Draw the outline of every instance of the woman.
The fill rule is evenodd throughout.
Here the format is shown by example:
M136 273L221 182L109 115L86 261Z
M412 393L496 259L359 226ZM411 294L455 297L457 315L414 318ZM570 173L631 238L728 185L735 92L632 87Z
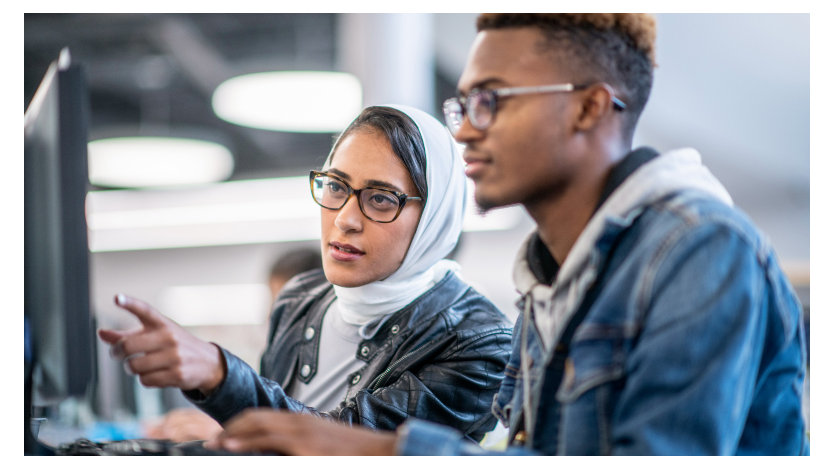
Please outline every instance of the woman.
M137 315L145 329L132 334L104 330L99 333L147 386L179 386L188 398L221 423L249 407L269 407L319 415L323 417L377 429L392 430L410 415L455 427L477 442L496 422L489 410L508 358L512 330L508 321L489 301L458 278L454 261L444 259L458 242L465 210L465 177L457 147L445 127L425 113L406 106L367 107L338 138L322 171L310 173L311 193L321 208L323 269L301 274L287 284L275 304L269 331L270 342L262 358L260 375L226 350L193 337L142 302L119 295L116 303Z

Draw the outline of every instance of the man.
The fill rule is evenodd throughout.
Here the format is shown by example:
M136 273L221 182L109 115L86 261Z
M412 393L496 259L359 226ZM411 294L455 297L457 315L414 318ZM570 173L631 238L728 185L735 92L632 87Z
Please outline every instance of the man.
M466 173L475 183L475 199L484 210L521 202L538 226L519 252L513 278L524 300L515 331L513 355L492 410L511 433L507 454L809 454L801 406L805 358L800 305L779 267L772 250L690 148L661 155L649 148L632 149L633 132L651 89L655 27L652 16L632 14L480 15L477 37L458 85L460 96L443 103L448 125L458 141L465 144ZM265 449L288 453L445 455L485 453L450 429L409 420L392 435L341 429L298 417L252 411L228 425L223 435L210 445L240 450Z

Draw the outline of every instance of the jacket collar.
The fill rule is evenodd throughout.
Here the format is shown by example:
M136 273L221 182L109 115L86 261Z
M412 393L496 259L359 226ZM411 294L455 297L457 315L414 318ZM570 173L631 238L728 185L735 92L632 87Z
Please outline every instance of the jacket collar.
M555 279L559 266L546 247L537 232L533 232L522 246L516 258L516 286L521 293L529 292L535 284L551 285ZM610 174L603 189L602 194L595 208L595 213L621 183L639 167L659 155L657 151L648 147L641 147L629 153L615 165Z
M590 257L595 247L602 248L618 233L629 226L639 213L654 202L670 194L687 189L699 190L710 194L730 205L732 200L726 190L701 162L700 155L693 149L685 148L659 155L653 148L641 147L627 154L612 170L594 214L571 249L563 266L559 266L544 245L536 231L530 234L516 256L513 277L516 288L523 296L545 287L548 291L557 287L553 282L559 272L558 285L568 281L576 276L593 261Z
M453 271L448 271L445 276L432 287L401 309L388 315L381 317L379 321L364 326L365 332L371 332L368 336L373 343L383 342L392 335L398 335L405 331L413 329L414 325L428 319L453 304L465 293L469 286L462 281ZM329 284L327 291L310 310L308 324L320 325L327 308L335 298L335 292Z

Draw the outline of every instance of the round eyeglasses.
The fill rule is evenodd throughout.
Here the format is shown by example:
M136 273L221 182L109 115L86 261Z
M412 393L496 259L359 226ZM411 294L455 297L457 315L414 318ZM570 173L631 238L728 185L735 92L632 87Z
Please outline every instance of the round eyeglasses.
M577 91L587 88L592 85L577 85L567 83L561 84L538 86L486 89L474 89L464 97L455 97L445 100L442 107L447 126L453 135L457 134L463 123L464 117L468 118L471 124L475 129L482 130L488 128L494 118L497 102L501 98L518 95ZM612 91L611 100L615 110L622 111L626 109L626 103L614 96ZM604 85L610 89L610 85Z
M314 201L325 209L338 210L344 207L351 195L356 194L360 210L366 218L376 222L385 223L393 222L399 215L406 203L410 200L422 200L421 197L412 196L389 189L374 187L368 187L360 189L355 189L342 179L337 176L317 171L311 171L309 175L311 192Z

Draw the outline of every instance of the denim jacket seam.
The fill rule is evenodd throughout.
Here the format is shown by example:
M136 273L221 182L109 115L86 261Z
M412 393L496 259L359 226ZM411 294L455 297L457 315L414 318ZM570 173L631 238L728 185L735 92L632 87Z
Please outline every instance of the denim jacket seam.
M669 231L647 264L638 283L640 287L639 293L635 301L635 311L640 313L640 319L638 323L641 325L645 322L645 317L648 313L650 301L652 294L656 289L655 282L660 266L666 261L671 250L682 240L685 235L697 222L691 214L685 214L671 206L671 211L680 221L673 229Z

